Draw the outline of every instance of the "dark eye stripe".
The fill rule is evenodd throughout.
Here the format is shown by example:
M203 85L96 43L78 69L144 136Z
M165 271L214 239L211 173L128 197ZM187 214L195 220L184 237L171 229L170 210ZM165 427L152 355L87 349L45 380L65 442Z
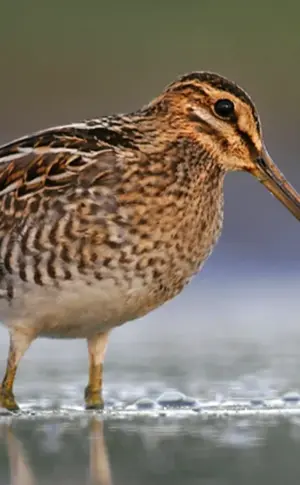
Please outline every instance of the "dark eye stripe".
M251 157L255 157L258 155L256 146L255 145L249 134L237 127L236 130L237 133L242 139L246 145L249 151L249 153Z

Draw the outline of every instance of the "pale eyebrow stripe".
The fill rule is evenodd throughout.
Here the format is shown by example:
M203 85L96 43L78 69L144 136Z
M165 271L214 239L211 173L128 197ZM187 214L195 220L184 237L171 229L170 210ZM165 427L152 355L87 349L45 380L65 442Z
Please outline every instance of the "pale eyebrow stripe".
M212 114L206 109L199 106L200 107L191 107L190 110L192 114L200 120L204 122L208 125L215 129L216 131L220 132L222 131L222 127L223 121L219 120Z

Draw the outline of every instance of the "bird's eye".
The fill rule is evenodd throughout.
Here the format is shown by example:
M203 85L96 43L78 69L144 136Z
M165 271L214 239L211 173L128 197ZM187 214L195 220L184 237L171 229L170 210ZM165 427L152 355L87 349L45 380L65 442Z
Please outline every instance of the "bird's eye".
M232 101L228 99L220 99L215 103L214 108L215 113L220 117L224 119L231 119L234 114L234 105Z

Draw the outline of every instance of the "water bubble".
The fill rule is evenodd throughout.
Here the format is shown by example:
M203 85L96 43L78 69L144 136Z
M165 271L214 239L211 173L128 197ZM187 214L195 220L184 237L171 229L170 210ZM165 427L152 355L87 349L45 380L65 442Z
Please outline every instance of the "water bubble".
M283 396L283 401L287 403L299 403L300 399L300 395L298 392L294 391L292 391L285 393Z
M189 397L177 391L165 391L157 400L157 404L163 408L180 409L192 409L197 406L197 401L195 398Z
M151 410L156 408L157 406L157 404L152 399L146 398L140 398L135 404L136 408L139 410Z

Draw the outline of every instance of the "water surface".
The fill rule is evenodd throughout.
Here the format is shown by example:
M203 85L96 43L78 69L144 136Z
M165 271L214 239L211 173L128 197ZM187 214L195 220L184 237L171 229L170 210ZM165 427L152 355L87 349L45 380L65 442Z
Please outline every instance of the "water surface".
M178 298L140 321L130 323L112 333L105 366L105 390L106 408L103 414L84 412L82 395L87 376L87 353L84 341L60 341L38 340L22 360L15 391L22 408L20 415L12 417L4 414L0 418L0 484L29 485L38 484L102 484L106 485L149 484L204 484L215 485L248 483L267 484L297 483L300 471L299 453L300 449L300 379L298 370L300 366L299 281L295 279L259 280L237 285L219 278L217 282L197 281ZM8 338L4 329L0 332L1 368L4 369Z

